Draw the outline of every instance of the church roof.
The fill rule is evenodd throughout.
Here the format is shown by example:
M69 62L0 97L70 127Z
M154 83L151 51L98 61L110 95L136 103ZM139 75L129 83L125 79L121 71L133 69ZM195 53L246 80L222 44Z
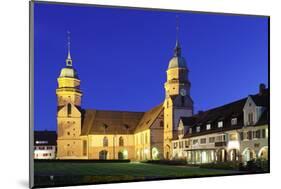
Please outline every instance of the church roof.
M169 62L169 64L168 69L175 68L185 68L185 69L187 68L186 63L186 62L185 58L181 56L181 47L179 42L177 39L176 44L176 45L174 49L174 55Z
M85 110L83 114L82 127L81 135L98 134L132 134L149 128L153 122L157 117L162 109L162 104L146 112L139 112L117 111L95 110Z
M137 112L115 111L93 110L85 110L82 123L82 130L81 135L98 134L130 134L134 133L134 131L137 125L142 117L144 113L142 112Z
M137 126L135 130L135 132L140 132L150 128L151 126L159 115L163 110L163 104L161 104L144 113L143 117L142 118Z
M169 65L168 69L175 68L187 68L185 59L183 58L185 57L177 56L173 56L169 63Z
M67 67L61 69L60 76L58 77L64 77L73 78L77 78L78 80L78 75L75 69L71 66L67 66Z

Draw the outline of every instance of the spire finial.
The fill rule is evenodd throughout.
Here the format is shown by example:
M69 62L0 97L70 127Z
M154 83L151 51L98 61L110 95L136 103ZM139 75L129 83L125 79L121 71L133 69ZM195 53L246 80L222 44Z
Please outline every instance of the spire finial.
M179 41L179 18L177 14L176 19L176 45L174 51L174 56L181 56L181 49Z
M176 19L176 40L178 43L179 39L179 18L177 14Z
M71 46L70 39L70 31L67 31L67 41L68 53L66 61L66 65L68 66L72 66L72 62L70 50L70 44Z

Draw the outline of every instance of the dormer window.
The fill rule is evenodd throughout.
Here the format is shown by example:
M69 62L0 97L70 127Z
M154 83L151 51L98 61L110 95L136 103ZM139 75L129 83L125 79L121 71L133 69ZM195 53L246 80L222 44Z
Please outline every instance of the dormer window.
M206 126L206 130L210 130L211 128L211 124L207 124Z
M189 128L189 132L191 135L192 131L192 128Z
M219 121L218 124L218 128L222 128L223 126L223 121Z
M237 118L232 118L231 121L231 125L237 125Z
M251 125L252 125L254 121L253 118L253 113L251 112L249 113L248 114L248 124Z
M184 129L180 128L178 130L178 135L184 135Z
M196 128L196 132L200 132L200 126L197 126Z

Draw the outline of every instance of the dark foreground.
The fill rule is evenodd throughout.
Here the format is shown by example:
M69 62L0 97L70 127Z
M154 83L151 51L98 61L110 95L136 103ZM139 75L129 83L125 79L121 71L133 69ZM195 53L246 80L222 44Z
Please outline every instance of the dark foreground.
M170 179L175 178L183 178L205 176L226 175L237 174L242 173L237 171L229 170L207 169L195 167L182 166L166 165L159 165L143 163L104 163L82 162L34 162L35 183L35 187L54 186L68 185L89 184L95 184L115 182L140 181L145 180Z

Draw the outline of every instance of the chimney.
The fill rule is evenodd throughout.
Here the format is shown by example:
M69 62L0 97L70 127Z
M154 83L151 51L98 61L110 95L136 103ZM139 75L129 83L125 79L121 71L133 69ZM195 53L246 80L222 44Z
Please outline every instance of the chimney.
M263 95L265 91L266 88L265 84L261 83L259 86L259 95Z

